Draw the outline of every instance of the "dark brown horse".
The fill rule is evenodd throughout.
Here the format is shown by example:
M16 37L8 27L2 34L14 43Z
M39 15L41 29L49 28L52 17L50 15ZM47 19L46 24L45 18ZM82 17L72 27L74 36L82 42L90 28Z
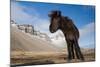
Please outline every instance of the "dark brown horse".
M78 42L79 36L79 32L77 28L74 24L72 20L69 18L61 15L61 11L54 10L56 11L50 11L52 12L48 15L50 18L50 23L51 23L49 27L50 32L53 33L55 32L59 29L62 31L65 37L66 43L67 41L68 55L68 60L75 59L75 54L77 58L77 59L84 60L84 58L81 52Z

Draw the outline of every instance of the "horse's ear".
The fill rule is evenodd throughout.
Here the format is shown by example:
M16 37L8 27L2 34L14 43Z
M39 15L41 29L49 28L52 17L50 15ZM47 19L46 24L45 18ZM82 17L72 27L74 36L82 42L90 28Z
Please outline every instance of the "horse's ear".
M57 16L61 16L61 11L57 11Z

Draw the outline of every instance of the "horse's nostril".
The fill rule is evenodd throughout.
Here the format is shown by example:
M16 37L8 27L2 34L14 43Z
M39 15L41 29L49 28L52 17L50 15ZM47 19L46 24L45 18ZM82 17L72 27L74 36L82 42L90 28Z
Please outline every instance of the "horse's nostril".
M52 33L55 31L51 30L49 31Z
M50 32L53 33L53 31Z

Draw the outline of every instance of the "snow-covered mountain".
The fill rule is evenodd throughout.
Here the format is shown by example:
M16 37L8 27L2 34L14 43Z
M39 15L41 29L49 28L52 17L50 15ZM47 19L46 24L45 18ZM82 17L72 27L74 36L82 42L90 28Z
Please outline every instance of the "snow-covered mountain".
M65 38L62 32L63 31L58 30L60 31L58 31L55 33L54 33L50 36L52 43L53 44L59 47L60 48L66 48L67 46L67 42L66 44Z
M15 23L12 19L11 21L11 27L15 27L19 30L25 33L26 33L32 37L36 37L43 40L50 42L51 42L51 40L49 36L45 33L43 33L34 29L34 26L29 24L20 24L22 25Z
M12 22L11 23L11 50L14 51L30 51L34 52L39 51L40 52L41 51L45 52L49 51L58 52L60 51L60 49L53 45L50 41L50 40L49 36L44 33L42 33L38 31L34 31L34 28L30 28L29 30L33 31L37 34L32 33L34 34L29 33L31 32L25 32L25 28L33 27L32 25L29 25L29 27L26 26L28 25L24 26L26 25L20 25L14 22L14 21ZM23 28L19 29L21 27L20 26Z

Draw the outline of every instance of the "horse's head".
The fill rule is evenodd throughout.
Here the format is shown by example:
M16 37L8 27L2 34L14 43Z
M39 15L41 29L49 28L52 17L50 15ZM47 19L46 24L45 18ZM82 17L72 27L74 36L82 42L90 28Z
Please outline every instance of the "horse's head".
M49 16L51 20L50 19L50 24L49 29L51 33L53 33L57 31L59 29L60 23L61 17L60 19L61 15L61 12L59 11L51 11L51 13L47 15Z

